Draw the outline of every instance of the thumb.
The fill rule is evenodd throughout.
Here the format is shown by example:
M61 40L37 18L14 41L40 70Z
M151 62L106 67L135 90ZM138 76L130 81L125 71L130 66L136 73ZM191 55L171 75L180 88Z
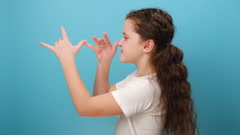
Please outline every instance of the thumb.
M54 49L54 47L45 43L41 42L39 44L51 50L52 52Z
M86 40L82 40L75 46L73 47L75 47L77 52L79 51L82 46L86 43Z
M86 44L87 41L85 40L81 40L76 46L78 46L76 47L80 49L84 44Z
M91 49L94 50L95 46L94 46L89 43L87 41L85 45Z

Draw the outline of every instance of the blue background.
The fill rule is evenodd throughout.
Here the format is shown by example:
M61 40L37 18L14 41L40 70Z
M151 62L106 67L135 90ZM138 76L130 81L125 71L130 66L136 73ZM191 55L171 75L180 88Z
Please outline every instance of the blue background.
M82 39L86 39L93 44L91 37L95 35L102 37L102 32L107 32L112 41L119 40L122 36L121 31L125 16L130 10L151 7L159 7L169 12L173 17L176 27L175 37L173 43L184 51L185 54L184 61L189 70L189 80L192 85L192 92L196 110L198 114L198 127L202 135L235 135L240 134L240 88L239 84L240 68L240 47L239 41L240 35L240 0L203 0L199 1L189 0L175 1L177 0L123 0L119 1L107 0L89 0L85 1L81 0L17 0L13 1L7 0L0 0L0 13L1 17L0 26L0 114L0 135L7 135L112 135L114 132L116 117L91 118L81 117L77 114L72 103L65 81L59 61L51 51L39 45L40 41L47 43L52 44L61 37L59 26L64 26L72 43L76 44ZM94 52L85 46L80 51L76 58L79 71L89 91L92 92L93 84L97 62ZM110 78L111 83L115 83L121 80L135 69L134 65L130 64L123 64L119 62L119 49L112 63Z

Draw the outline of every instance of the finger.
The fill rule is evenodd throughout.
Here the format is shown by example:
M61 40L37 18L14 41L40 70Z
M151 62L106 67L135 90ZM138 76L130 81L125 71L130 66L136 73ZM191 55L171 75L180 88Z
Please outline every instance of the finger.
M85 45L91 49L94 50L95 46L94 46L89 43L87 41Z
M41 45L53 51L54 47L45 43L41 42L40 41L40 45Z
M64 27L63 26L59 29L61 29L63 40L68 40L68 37Z
M64 42L64 40L65 39L61 38L57 41L60 42Z
M105 43L103 39L99 38L98 41L100 45L104 45Z
M112 47L116 53L116 50L119 44L119 41L115 41L113 46Z
M107 43L105 44L111 45L110 39L109 38L106 32L103 33L103 34L105 42Z
M65 43L63 39L59 39L57 42L58 45L63 46L65 45Z
M58 41L55 41L54 45L56 46L60 43Z
M99 46L99 42L97 37L95 36L93 36L93 39L97 46L98 44Z
M77 47L81 48L83 45L87 43L87 41L85 40L81 40L77 45Z

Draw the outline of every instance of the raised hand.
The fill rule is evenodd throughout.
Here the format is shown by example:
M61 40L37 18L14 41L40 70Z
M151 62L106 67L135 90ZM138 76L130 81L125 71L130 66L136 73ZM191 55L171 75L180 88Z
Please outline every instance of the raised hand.
M116 49L118 45L118 41L115 42L113 46L112 46L108 36L107 33L103 33L104 39L98 38L95 36L94 35L93 39L96 44L96 46L94 46L88 43L85 44L94 51L99 61L111 61L114 56L116 52Z
M83 40L79 42L76 46L73 46L69 40L66 32L64 28L64 27L59 28L61 29L62 34L62 38L61 38L57 41L56 41L54 46L52 46L42 42L40 42L40 46L41 45L49 49L54 52L57 57L61 60L67 59L70 58L74 58L80 49L85 43L86 45L86 40Z

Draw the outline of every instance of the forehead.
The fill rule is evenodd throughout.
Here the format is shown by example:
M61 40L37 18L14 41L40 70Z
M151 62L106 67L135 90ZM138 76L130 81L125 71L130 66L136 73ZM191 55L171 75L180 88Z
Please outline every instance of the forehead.
M134 22L132 20L128 19L126 19L123 26L123 33L127 33L125 34L130 33L136 33L134 27Z

